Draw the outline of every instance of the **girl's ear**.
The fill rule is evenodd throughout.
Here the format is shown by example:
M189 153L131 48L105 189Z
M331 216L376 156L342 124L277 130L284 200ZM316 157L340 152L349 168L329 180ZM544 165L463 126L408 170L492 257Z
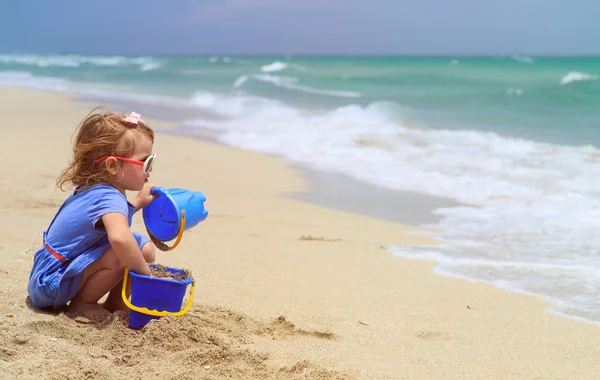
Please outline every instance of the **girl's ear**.
M113 176L117 174L120 168L120 164L116 158L112 157L108 157L105 161L105 164L108 172Z

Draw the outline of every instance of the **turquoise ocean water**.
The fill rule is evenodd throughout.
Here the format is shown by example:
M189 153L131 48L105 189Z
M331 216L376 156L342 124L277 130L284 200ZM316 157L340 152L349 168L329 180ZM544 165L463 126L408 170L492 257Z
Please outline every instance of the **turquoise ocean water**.
M556 313L600 323L600 142L600 58L563 58L511 56L481 58L323 57L146 56L142 57L64 55L45 56L0 54L0 84L144 103L146 107L169 107L186 132L208 134L229 145L272 153L315 168L343 173L362 181L389 188L445 196L461 202L461 206L435 210L442 220L434 225L445 245L432 247L392 246L392 254L438 261L435 271L448 275L490 283L517 291L539 295L556 303Z

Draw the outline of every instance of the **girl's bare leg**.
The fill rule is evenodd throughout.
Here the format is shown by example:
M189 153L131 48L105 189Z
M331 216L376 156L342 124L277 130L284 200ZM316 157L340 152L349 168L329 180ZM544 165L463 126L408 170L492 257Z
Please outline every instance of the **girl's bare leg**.
M122 299L122 295L121 295L123 283L123 277L124 267L121 273L121 280L111 289L109 294L106 300L103 305L105 309L111 312L118 310L130 310L125 304ZM155 259L155 253L154 246L151 242L147 242L142 248L142 254L144 258L147 263L153 263ZM131 287L130 282L127 287L126 294L128 298L131 293Z
M103 297L108 292L115 287L118 282L122 280L124 268L113 249L109 248L100 258L85 269L83 273L83 277L81 287L78 293L71 301L69 308L70 312L77 313L87 318L95 320L100 320L105 318L111 313L98 304L99 299Z

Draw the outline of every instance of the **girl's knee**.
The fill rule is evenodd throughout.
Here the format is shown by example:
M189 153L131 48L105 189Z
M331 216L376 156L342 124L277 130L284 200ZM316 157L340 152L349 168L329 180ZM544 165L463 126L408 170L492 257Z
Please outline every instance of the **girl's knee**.
M155 250L154 246L151 242L147 242L142 248L142 254L144 258L147 263L153 263L155 260Z
M101 255L99 259L90 264L83 272L83 276L81 282L82 286L86 283L89 278L96 273L102 270L108 270L115 273L120 273L121 277L125 268L115 251L111 248L109 248Z
M113 270L124 270L125 267L114 250L110 247L102 256L100 259L102 263L102 267Z

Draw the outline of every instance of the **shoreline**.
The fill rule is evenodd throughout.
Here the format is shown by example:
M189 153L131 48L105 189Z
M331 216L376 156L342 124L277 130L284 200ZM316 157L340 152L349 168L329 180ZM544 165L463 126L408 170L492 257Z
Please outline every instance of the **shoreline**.
M384 246L395 243L418 244L433 242L431 238L409 234L410 226L298 201L285 194L310 190L310 184L293 165L265 154L158 132L156 148L160 153L151 181L161 185L201 190L207 197L208 220L186 233L180 247L172 253L156 252L160 264L191 268L197 283L197 295L191 315L176 319L163 318L143 333L131 332L117 318L101 328L30 311L23 304L31 253L40 243L40 235L66 194L54 189L53 177L66 164L70 134L89 109L70 97L18 89L0 89L0 100L8 105L2 121L7 131L0 156L5 162L21 156L18 166L7 167L6 177L0 180L0 210L11 217L0 220L2 267L0 272L1 306L7 313L0 316L1 329L0 366L6 374L36 377L91 373L97 378L134 377L145 371L149 376L171 368L184 379L205 370L200 365L212 365L201 378L222 378L229 374L236 378L260 379L329 378L384 379L410 378L429 379L452 378L518 379L594 379L600 369L594 350L600 337L600 328L547 313L549 302L494 287L434 274L430 262L393 256ZM133 231L144 232L140 215L134 217ZM22 158L24 143L37 154ZM20 115L33 108L37 111L25 120ZM211 354L214 347L221 349L221 356ZM204 336L216 337L210 343Z

